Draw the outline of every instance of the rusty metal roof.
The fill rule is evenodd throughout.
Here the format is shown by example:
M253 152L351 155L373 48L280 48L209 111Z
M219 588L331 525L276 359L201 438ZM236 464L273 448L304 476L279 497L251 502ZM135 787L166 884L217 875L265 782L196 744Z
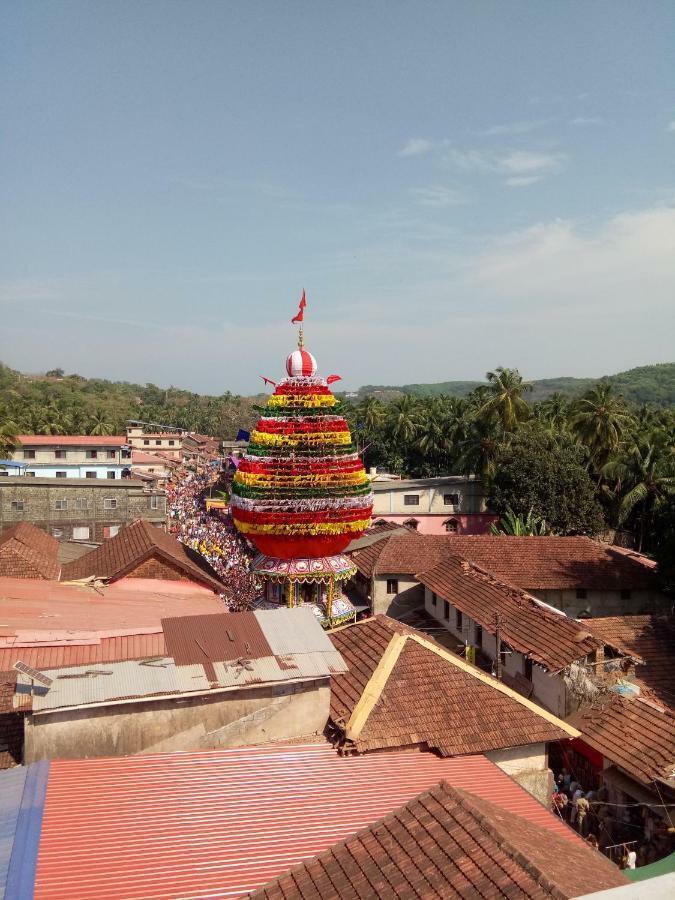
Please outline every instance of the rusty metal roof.
M385 751L360 757L340 757L326 744L260 746L230 750L52 762L41 830L34 897L38 900L68 896L69 900L118 900L122 897L149 900L185 900L197 897L237 898L393 811L443 779L455 787L465 789L579 846L582 840L483 755L442 759L430 753Z

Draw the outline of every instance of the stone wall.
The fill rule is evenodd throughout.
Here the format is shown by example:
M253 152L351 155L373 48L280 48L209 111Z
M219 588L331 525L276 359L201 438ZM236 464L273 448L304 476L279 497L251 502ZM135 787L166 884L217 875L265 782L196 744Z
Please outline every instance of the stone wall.
M97 707L77 708L27 715L25 725L25 763L46 759L133 755L147 753L224 748L250 745L275 740L286 740L322 732L328 720L330 697L329 679L319 679L314 681L221 692L210 695L180 696L133 702L119 702Z
M142 518L159 527L166 527L166 494L162 491L147 491L141 482L126 479L122 481L91 479L41 479L28 477L0 478L0 533L19 521L27 521L64 540L72 538L72 528L79 526L90 527L89 540L99 542L105 538L104 529L110 526L127 524L137 519ZM109 499L117 501L114 509L107 509L104 502ZM56 502L66 500L67 509L56 509ZM23 510L12 506L13 500L23 505ZM153 501L158 509L152 509Z

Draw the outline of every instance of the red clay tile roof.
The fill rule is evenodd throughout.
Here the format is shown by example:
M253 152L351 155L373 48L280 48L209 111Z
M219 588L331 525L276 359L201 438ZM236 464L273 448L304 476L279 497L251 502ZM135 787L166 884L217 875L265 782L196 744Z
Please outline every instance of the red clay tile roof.
M627 878L607 858L579 842L572 844L560 836L544 833L537 825L443 781L380 820L293 869L249 895L257 900L340 900L347 898L458 898L475 897L498 900L509 896L534 900L570 898L629 883Z
M653 589L655 585L653 565L643 565L644 558L626 554L617 548L585 537L534 536L530 537L450 535L448 541L454 551L505 581L527 590L544 589L570 589L583 588L595 590L640 589Z
M588 619L584 623L596 636L640 661L636 668L636 680L644 691L657 700L675 709L675 617L669 616L636 615L632 616L607 617Z
M17 441L21 446L67 446L100 447L104 448L111 447L120 447L128 444L126 436L103 436L81 435L17 435Z
M76 580L96 576L114 581L134 570L143 562L152 558L159 559L183 571L186 578L206 585L219 592L224 592L224 586L210 567L199 555L187 548L173 537L143 520L139 519L89 553L65 565L62 570L62 581Z
M427 570L449 555L457 555L469 560L502 580L527 590L584 588L598 590L637 589L652 589L656 588L653 562L640 555L629 553L585 537L534 536L530 537L449 535L418 535L392 536L383 543L372 566L372 574L413 574Z
M0 537L0 576L47 579L52 580L58 579L61 566L58 560L58 541L38 527L26 522L21 522L6 530Z
M603 641L582 623L547 609L525 592L501 581L474 565L457 557L447 557L431 570L417 575L418 580L441 598L449 602L480 625L490 634L495 634L495 613L500 615L501 639L515 650L527 656L551 672L559 671L571 663L592 653L603 645Z
M428 641L425 636L385 616L377 617L333 632L329 637L349 667L349 672L331 677L331 703L330 718L335 731L334 740L346 749L362 752L384 748L422 747L436 750L444 756L485 752L498 749L569 738L561 722L508 689L503 684ZM359 711L371 696L378 698L360 726L355 725L362 715ZM393 659L393 667L387 668L381 684L377 666L387 666L387 659ZM403 637L403 643L397 657L391 655L398 635Z
M649 784L658 779L675 778L675 714L670 710L640 698L629 700L612 693L609 697L576 712L566 720L581 731L583 741L639 782Z

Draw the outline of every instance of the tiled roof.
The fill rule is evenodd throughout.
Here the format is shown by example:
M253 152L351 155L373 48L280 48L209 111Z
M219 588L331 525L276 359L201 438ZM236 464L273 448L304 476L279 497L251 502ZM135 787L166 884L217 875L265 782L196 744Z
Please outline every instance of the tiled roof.
M153 579L131 579L97 588L25 579L0 577L0 638L39 631L46 638L49 633L78 632L88 631L94 633L127 631L133 633L149 628L159 629L162 618L179 615L224 612L223 601L208 588L182 581L161 581Z
M524 654L551 672L559 671L571 663L592 653L603 645L603 641L594 635L586 625L551 610L523 591L499 580L468 562L457 557L447 557L432 569L417 576L421 583L475 621L488 633L495 634L495 615L499 614L502 640L514 650Z
M643 690L653 696L656 700L675 708L675 617L644 615L608 617L588 619L584 623L596 636L633 657L639 662L636 668L636 679Z
M587 537L530 536L522 537L484 535L480 536L455 535L448 538L450 547L458 554L506 581L526 589L570 589L583 588L595 590L640 589L651 589L655 588L653 564L643 565L644 557L628 555L618 549Z
M104 436L82 435L17 435L17 442L23 446L43 446L56 447L63 446L113 448L120 448L128 443L126 436Z
M340 757L326 744L240 747L232 750L145 755L123 758L55 761L48 765L48 786L41 824L34 897L38 900L63 896L65 884L68 900L118 900L123 897L175 900L199 897L236 898L246 894L388 814L441 781L466 789L545 829L546 836L559 835L567 842L579 846L580 838L484 756L442 759L430 753L402 752Z
M29 523L21 522L6 530L0 537L0 575L29 578L58 579L61 566L58 560L58 541L41 529Z
M329 636L349 667L348 673L331 677L331 722L335 729L335 741L346 750L363 752L384 748L422 747L436 750L444 756L475 753L575 737L561 721L475 667L430 641L423 635L385 616L378 617L337 630Z
M578 711L568 718L568 722L581 731L582 740L636 780L648 785L657 779L675 779L675 715L673 711L639 698L631 700L612 694L607 698Z
M427 570L450 555L460 556L478 565L504 581L527 590L584 588L598 590L637 589L652 589L656 588L653 562L637 554L628 553L586 537L531 536L522 537L481 535L419 535L393 536L377 546L380 551L372 565L373 574L413 574Z
M167 458L159 455L146 452L140 450L132 449L132 465L167 465Z
M96 576L114 581L125 576L145 561L152 558L159 559L181 570L187 578L209 586L219 592L224 592L224 587L213 571L199 555L187 548L173 537L144 520L140 519L120 530L116 536L108 539L96 549L63 567L62 580L66 581L75 580Z
M479 897L488 900L501 900L505 897L532 898L569 898L629 883L627 878L606 857L589 847L543 831L538 826L468 792L442 782L370 826L334 846L249 895L257 900L340 900L347 898L452 898Z

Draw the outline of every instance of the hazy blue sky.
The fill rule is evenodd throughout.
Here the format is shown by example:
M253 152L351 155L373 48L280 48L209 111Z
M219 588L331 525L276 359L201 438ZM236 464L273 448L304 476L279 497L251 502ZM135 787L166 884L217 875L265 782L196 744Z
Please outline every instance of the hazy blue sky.
M307 340L324 373L343 373L346 385L475 378L497 365L518 366L526 376L597 375L675 358L675 4L671 2L507 2L294 1L191 2L35 2L3 3L0 26L1 140L0 359L32 372L60 365L68 371L214 392L258 390L260 373L277 377L295 336L289 323L303 286L308 290Z

